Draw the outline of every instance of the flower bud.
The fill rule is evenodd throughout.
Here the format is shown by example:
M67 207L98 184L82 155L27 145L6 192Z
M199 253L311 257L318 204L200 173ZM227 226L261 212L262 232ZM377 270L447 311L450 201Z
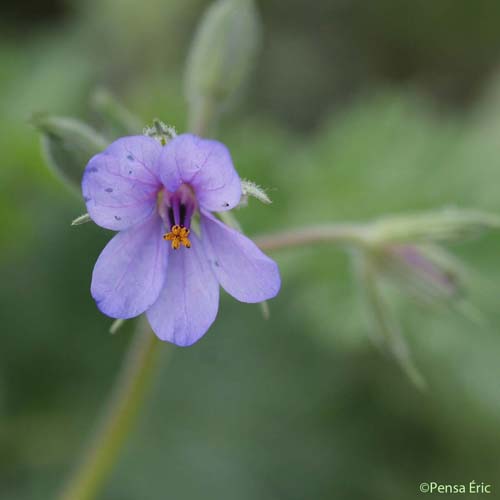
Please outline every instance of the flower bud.
M378 333L377 339L387 346L404 371L418 388L425 388L426 383L414 362L400 327L397 315L397 304L396 295L413 299L426 306L440 306L461 315L465 318L479 324L484 322L481 314L467 296L467 292L472 276L460 261L438 245L424 244L390 243L385 245L371 246L364 247L361 251L355 254L360 282L372 320L373 331Z
M399 245L390 245L385 248L373 252L371 257L379 275L379 279L391 286L401 294L409 297L426 306L439 306L451 310L477 325L484 325L486 321L484 315L471 300L469 293L475 279L474 273L462 262L443 248L437 245Z
M395 244L383 248L375 254L374 260L382 277L402 292L411 296L424 303L432 303L436 301L447 302L460 298L463 288L463 278L465 273L458 261L442 248L421 245Z
M71 118L52 116L44 114L37 114L31 120L42 135L42 144L47 163L65 183L80 191L81 181L85 166L91 157L106 147L106 140L90 127L79 121Z
M167 144L171 140L177 136L177 131L176 133L175 127L168 125L156 118L153 122L151 126L144 127L143 134L156 140L163 146Z
M196 108L203 108L205 100L214 103L218 106L226 102L236 94L247 78L252 68L260 38L260 25L257 10L252 0L217 0L207 11L203 17L194 38L189 54L186 75L185 86L186 94L194 114L202 112Z

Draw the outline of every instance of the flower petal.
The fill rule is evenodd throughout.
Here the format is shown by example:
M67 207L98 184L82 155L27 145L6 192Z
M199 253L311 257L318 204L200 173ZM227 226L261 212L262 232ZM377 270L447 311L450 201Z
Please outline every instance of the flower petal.
M115 230L122 230L146 219L156 207L156 195L160 187L160 181L157 172L158 160L162 147L157 141L149 137L141 136L123 137L114 142L104 151L94 156L87 165L82 179L82 189L88 212L91 218L99 225L105 228Z
M155 214L144 223L117 234L106 246L100 255L95 265L92 277L91 293L96 302L99 309L105 314L114 318L129 318L139 315L151 306L156 300L164 284L167 270L168 246L162 237L164 230L163 223L159 215Z
M263 253L249 238L224 224L210 214L203 212L201 220L203 242L207 256L219 283L227 292L241 302L255 303L264 301L278 295L281 283L279 271L277 264Z
M170 251L169 260L169 274L165 285L157 301L147 312L148 319L153 330L161 340L168 341L180 346L189 346L199 340L206 332L216 318L219 300L219 286L203 252L203 248L199 239L195 234L191 233L192 245L190 249L184 248Z
M204 139L191 134L181 134L171 141L162 149L159 164L160 175L163 183L170 192L174 192L184 183L191 185L195 192L197 200L201 208L210 211L224 211L233 208L239 203L241 196L241 181L233 165L229 150L221 143L214 140Z

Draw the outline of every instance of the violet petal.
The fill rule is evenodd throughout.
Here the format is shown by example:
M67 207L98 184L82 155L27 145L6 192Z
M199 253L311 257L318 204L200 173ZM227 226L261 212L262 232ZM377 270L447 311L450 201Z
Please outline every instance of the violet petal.
M148 319L153 330L161 340L168 341L180 346L189 346L199 340L206 332L216 318L219 300L219 286L203 252L203 248L199 239L195 234L191 233L190 237L192 245L189 249L170 250L169 261L169 273L164 287L155 303L147 312Z
M182 134L173 139L162 149L159 162L160 168L160 175L163 183L170 192L175 192L183 182L193 187L198 202L201 208L210 211L224 211L235 207L239 203L241 196L241 181L233 165L229 150L221 143L214 140L204 139L191 134Z
M168 246L162 237L164 230L163 223L159 215L155 214L149 219L140 225L119 233L112 238L100 255L95 265L92 277L91 293L96 302L99 309L105 314L114 318L130 318L141 314L155 302L164 284L167 268Z
M156 195L161 186L157 172L158 160L162 147L158 142L151 138L143 136L123 137L114 142L104 151L94 156L87 165L82 179L82 189L88 212L95 223L105 228L115 230L123 230L146 219L156 207Z
M255 303L264 301L278 295L281 283L279 271L277 264L263 253L251 240L234 229L227 226L210 214L202 212L201 223L204 248L212 267L214 273L221 286L231 295L241 302Z

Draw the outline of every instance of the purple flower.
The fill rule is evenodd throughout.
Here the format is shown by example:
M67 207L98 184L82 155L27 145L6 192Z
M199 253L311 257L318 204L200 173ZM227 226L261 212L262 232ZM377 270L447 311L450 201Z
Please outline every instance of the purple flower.
M101 311L112 318L130 318L145 312L153 330L160 339L184 346L192 345L205 334L217 316L219 297L219 284L231 295L242 302L257 303L274 297L280 289L280 276L276 263L261 252L253 242L215 217L212 213L229 210L238 205L241 195L241 184L227 148L222 143L183 133L164 146L151 137L141 136L124 137L112 143L107 149L90 160L83 175L82 188L88 212L94 222L104 228L119 231L106 246L97 260L92 276L91 293ZM192 218L198 214L200 218L201 235L191 229Z

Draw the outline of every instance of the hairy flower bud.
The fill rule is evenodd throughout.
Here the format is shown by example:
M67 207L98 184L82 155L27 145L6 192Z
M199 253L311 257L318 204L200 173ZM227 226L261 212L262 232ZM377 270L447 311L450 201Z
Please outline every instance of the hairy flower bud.
M151 126L144 127L143 134L156 140L163 146L167 144L171 140L177 136L177 133L174 126L168 125L156 118L153 122Z
M68 185L80 191L84 167L91 157L106 147L106 140L93 129L87 125L75 119L63 117L52 116L45 114L37 114L31 120L42 135L42 145L47 163L54 171Z
M355 254L359 278L366 300L366 304L372 320L373 331L378 334L376 338L381 340L389 349L404 371L416 386L422 389L427 384L414 362L400 327L397 312L398 301L396 295L414 300L423 305L446 308L460 314L466 318L476 322L481 321L481 315L467 297L468 284L471 277L462 263L443 248L435 244L409 243L389 243L365 247Z
M439 247L418 245L397 244L387 246L377 253L376 260L379 270L383 278L398 288L401 292L409 295L424 303L433 303L437 301L447 302L459 298L463 287L463 270L458 262L445 250Z
M202 109L208 101L219 107L233 97L238 91L247 78L252 68L260 38L260 25L257 11L253 0L217 0L207 11L203 17L199 26L192 45L188 59L185 84L186 94L191 106L194 115L202 113Z

